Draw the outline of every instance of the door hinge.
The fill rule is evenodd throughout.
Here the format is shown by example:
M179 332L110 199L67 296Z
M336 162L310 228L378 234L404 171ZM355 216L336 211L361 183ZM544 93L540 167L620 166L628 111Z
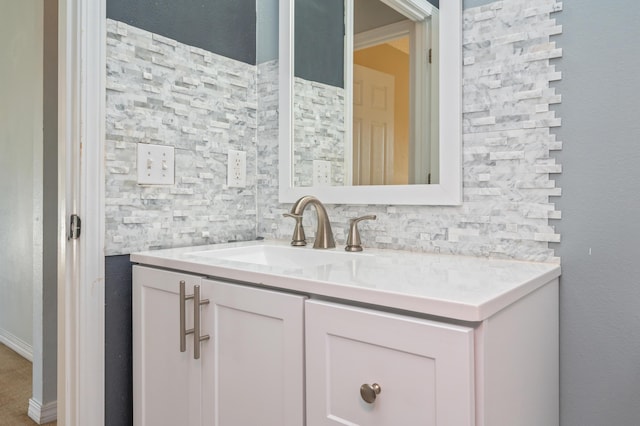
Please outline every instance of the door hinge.
M70 217L70 228L69 233L68 240L77 239L80 237L81 231L81 218L76 214L72 214Z
M428 52L428 63L431 64L432 62L432 49L430 48Z

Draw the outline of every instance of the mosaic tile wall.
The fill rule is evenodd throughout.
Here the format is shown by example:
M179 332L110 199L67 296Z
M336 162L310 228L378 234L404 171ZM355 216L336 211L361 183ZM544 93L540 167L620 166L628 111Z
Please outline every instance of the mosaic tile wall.
M230 59L112 20L107 22L106 165L106 255L126 254L141 250L222 242L234 239L251 239L255 237L256 221L256 71L254 66ZM137 184L136 147L145 143L175 146L175 186L141 186ZM226 187L227 154L230 149L247 151L247 187L242 189Z
M279 218L286 219L281 215L291 207L278 204L279 171L278 128L278 105L279 99L278 86L278 60L257 64L257 97L258 101L257 124L259 136L257 140L257 155L260 160L257 166L257 179L258 235L274 238L275 232L266 232L264 227L268 225L273 230L277 229L279 225L285 227L292 224L293 220L289 219L292 223L287 225Z
M562 77L550 60L561 56L562 52L550 38L562 31L552 14L562 9L562 3L552 0L503 0L464 11L463 50L463 180L463 205L454 207L357 205L327 206L338 245L344 244L349 218L371 213L378 215L378 221L361 223L361 234L364 246L407 250L556 262L560 261L547 243L559 241L560 236L549 223L549 219L559 219L560 215L550 198L561 194L551 178L562 170L552 156L562 146L549 131L561 123L549 106L562 100L549 83ZM270 238L289 239L293 228L292 220L281 217L292 206L278 203L278 166L277 115L277 67L271 63L259 67L258 95L260 99L258 122L260 137L258 141L258 235ZM312 235L313 225L307 224L307 235Z
M320 160L331 162L331 185L342 185L344 181L344 142L345 138L344 123L344 89L295 77L294 87L294 170L294 186L313 186L313 160Z

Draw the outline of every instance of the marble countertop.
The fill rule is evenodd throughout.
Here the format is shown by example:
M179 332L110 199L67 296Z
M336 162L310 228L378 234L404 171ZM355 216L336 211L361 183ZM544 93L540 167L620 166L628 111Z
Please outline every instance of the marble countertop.
M188 272L210 277L248 282L280 289L383 306L391 308L465 321L482 321L552 280L560 276L560 265L553 263L541 263L410 252L397 250L366 249L360 253L346 254L342 260L328 264L299 267L272 266L194 255L198 252L263 245L288 247L288 242L268 240L157 250L131 254L131 261L140 264ZM308 246L294 249L308 251L309 259L313 258L315 250ZM330 250L344 253L343 247Z

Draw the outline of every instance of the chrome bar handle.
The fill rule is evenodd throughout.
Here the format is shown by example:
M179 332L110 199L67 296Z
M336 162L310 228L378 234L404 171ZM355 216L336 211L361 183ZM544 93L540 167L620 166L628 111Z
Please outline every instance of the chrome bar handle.
M200 335L201 329L201 314L200 309L201 305L209 304L209 299L200 300L200 286L195 284L194 289L194 355L194 359L200 359L201 342L210 339L210 337L208 334L203 336Z
M186 330L186 300L194 299L194 295L186 295L185 285L187 284L182 279L179 283L179 296L180 336L180 352L186 352L186 335L194 332L193 329Z

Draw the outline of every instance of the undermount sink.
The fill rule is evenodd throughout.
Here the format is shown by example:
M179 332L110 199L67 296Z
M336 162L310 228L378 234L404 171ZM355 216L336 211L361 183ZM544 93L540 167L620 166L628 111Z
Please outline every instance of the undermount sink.
M261 245L208 250L188 253L191 256L215 260L233 261L268 266L288 268L294 268L311 267L345 262L354 259L360 258L368 255L360 253L357 254L334 250L334 251L313 249L309 247L297 247L261 244Z

